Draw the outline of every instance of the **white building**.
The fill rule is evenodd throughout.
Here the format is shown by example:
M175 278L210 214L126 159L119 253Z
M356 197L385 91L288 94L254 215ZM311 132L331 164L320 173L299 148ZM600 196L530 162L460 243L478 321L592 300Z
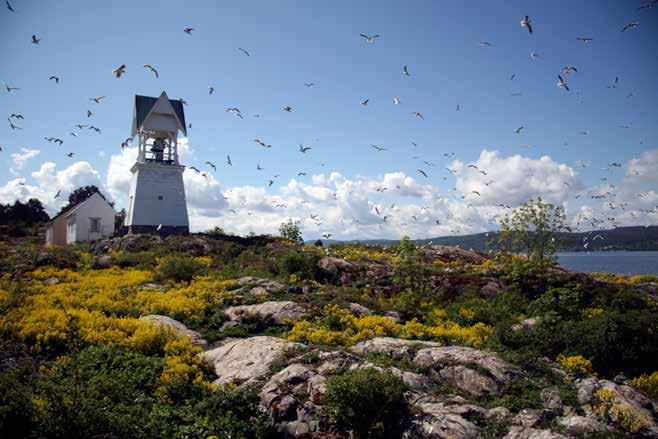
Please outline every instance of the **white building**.
M98 193L94 193L92 196L53 218L47 226L46 233L46 245L62 245L103 239L111 237L114 233L116 213L111 205Z
M130 233L185 234L189 232L189 225L183 177L184 166L180 165L177 147L178 130L187 136L183 105L180 100L170 100L163 91L159 98L135 95L135 106L133 115L131 136L138 137L138 155L136 163L131 167L132 177L126 217L124 224Z

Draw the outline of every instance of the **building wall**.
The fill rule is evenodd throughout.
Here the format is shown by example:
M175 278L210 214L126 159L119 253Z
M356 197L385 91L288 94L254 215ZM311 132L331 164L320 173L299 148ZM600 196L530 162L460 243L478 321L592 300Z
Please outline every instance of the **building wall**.
M66 226L66 221L65 214L61 216L56 218L48 225L46 236L46 245L64 245L67 243ZM48 231L52 231L49 234Z
M184 168L180 166L145 163L136 163L131 170L133 174L129 196L129 205L125 225L129 227L134 226L172 226L189 228L189 224L184 186L182 174Z
M75 215L75 242L85 242L107 238L112 236L114 232L114 219L116 214L113 208L98 194L95 194L77 208L69 215ZM91 231L91 218L100 218L100 231L96 232ZM67 242L72 243L72 239Z

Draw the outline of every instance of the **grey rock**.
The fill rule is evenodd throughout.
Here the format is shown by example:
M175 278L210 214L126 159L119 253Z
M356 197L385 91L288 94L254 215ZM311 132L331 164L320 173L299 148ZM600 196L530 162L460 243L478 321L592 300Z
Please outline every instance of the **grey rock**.
M140 317L140 320L149 321L156 325L170 329L177 333L188 337L192 345L200 346L203 347L207 345L207 341L202 336L199 332L190 329L180 322L167 316L159 315L148 315Z
M503 421L508 419L512 417L511 412L506 407L500 406L488 410L485 416L487 419L491 419L499 421Z
M538 425L543 418L541 410L525 408L520 411L512 420L512 423L526 427L533 427Z
M517 426L512 426L507 435L505 435L503 439L568 439L567 436L561 435L563 434L554 433L549 430L544 430L531 428L527 427Z
M501 393L511 380L522 378L524 375L522 371L499 357L494 353L477 350L472 348L457 346L448 346L444 347L435 347L422 349L417 352L413 360L418 366L431 367L434 371L437 378L476 396Z
M590 433L607 431L607 427L596 419L588 417L575 415L562 417L557 419L557 424L565 429L565 432L572 435L584 435Z
M476 438L479 432L479 428L473 423L462 417L454 407L450 407L438 402L422 402L414 405L414 408L420 412L412 418L410 425L403 433L403 438L414 439L419 438L465 439Z
M146 283L139 287L143 290L150 291L162 291L164 290L164 286L160 284L156 283Z
M556 412L560 412L563 407L563 403L560 394L559 388L555 387L548 387L541 390L540 397L545 408Z
M388 337L375 337L375 338L357 343L356 345L350 347L349 350L354 353L361 356L366 356L372 354L379 354L384 353L396 359L401 359L405 357L411 358L418 350L429 347L440 347L441 343L431 342L414 341Z
M279 325L291 320L299 320L306 312L306 310L294 302L288 301L269 301L260 304L252 305L236 306L225 309L224 312L232 321L239 321L248 316L257 316L263 319L271 319L272 322Z
M280 358L287 351L294 349L305 349L303 344L289 342L279 338L267 336L257 336L244 339L240 339L227 343L212 350L207 351L201 354L218 378L213 384L220 386L228 384L242 384L255 382L263 378L268 374L273 363Z
M111 256L107 255L102 255L94 258L94 259L90 265L91 269L106 269L110 268L112 264L112 260Z
M349 303L348 306L349 310L354 314L358 316L365 315L373 315L372 311L368 308L364 306L357 303Z
M516 332L523 331L527 332L532 330L537 324L538 323L538 319L536 317L532 317L524 320L518 323L511 326L512 331Z
M62 280L56 277L51 277L43 281L43 284L46 285L52 285L59 284L61 281Z

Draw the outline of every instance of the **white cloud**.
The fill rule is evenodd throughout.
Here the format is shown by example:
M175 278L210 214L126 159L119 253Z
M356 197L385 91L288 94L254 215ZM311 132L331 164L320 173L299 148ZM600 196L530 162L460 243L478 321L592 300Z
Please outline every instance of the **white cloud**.
M497 151L482 150L478 160L472 164L478 167L474 168L460 161L454 161L450 167L457 171L456 189L475 205L500 204L516 205L540 194L545 200L556 203L564 201L569 195L582 189L583 185L572 168L565 164L558 163L548 156L544 156L538 159L531 159L517 154L503 159ZM476 190L480 195L472 193Z
M16 153L13 153L10 155L13 166L9 169L14 175L18 175L28 161L33 158L39 155L41 151L37 149L21 148L20 152Z

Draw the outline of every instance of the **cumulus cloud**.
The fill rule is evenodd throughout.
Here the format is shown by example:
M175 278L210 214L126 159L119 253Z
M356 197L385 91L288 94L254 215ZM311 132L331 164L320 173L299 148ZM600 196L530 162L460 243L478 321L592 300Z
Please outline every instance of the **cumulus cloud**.
M20 148L20 152L10 154L12 165L10 168L10 170L14 175L18 175L28 161L33 158L39 155L41 151L37 149Z
M60 171L56 171L56 164L52 162L44 162L39 169L30 175L36 184L29 184L25 178L18 178L10 181L0 188L0 202L9 203L15 200L25 201L31 198L39 198L50 213L57 211L66 202L69 193L79 187L89 185L95 185L103 190L100 174L87 161L80 161L72 164ZM60 196L56 200L54 196L60 190Z
M454 161L450 167L457 172L456 189L475 205L502 204L516 205L540 194L545 200L555 203L564 201L569 195L582 189L583 185L573 169L567 165L558 163L548 156L536 159L515 155L505 158L501 157L498 151L483 150L474 164L477 168L470 167L461 161ZM479 192L479 196L472 191Z

